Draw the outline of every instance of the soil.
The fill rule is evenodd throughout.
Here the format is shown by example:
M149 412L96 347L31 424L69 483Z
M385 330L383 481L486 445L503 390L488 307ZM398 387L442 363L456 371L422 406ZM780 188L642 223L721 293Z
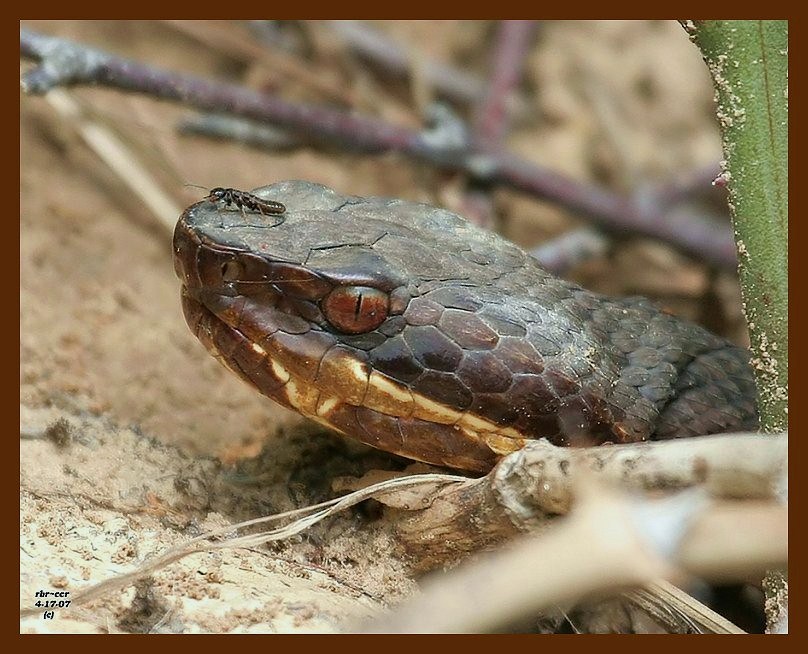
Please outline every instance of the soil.
M375 470L402 470L408 462L342 439L259 396L211 358L183 322L171 254L171 233L81 139L76 127L43 98L21 95L20 380L21 608L32 608L37 590L76 590L134 568L148 557L210 529L332 498L335 480ZM578 179L636 192L677 178L721 158L709 78L697 52L676 22L543 22L527 64L524 92L515 104L507 146L516 153ZM332 632L418 591L416 582L396 555L380 512L359 507L269 548L196 554L138 583L45 621L38 615L23 619L24 632ZM184 183L249 189L284 179L310 179L347 193L403 197L458 209L463 181L394 155L366 156L310 147L269 151L177 133L173 126L191 110L108 89L78 88L69 90L92 120L113 130L181 208L205 193ZM24 22L25 26L164 67L265 88L298 102L335 102L322 88L343 88L359 110L414 127L419 124L415 86L376 73L338 45L322 25L304 25L297 37L306 46L294 57L302 73L247 60L236 47L212 37L225 31L242 42L259 43L241 24L196 24L191 27L161 22L50 22ZM595 290L615 294L643 294L740 342L746 341L736 280L648 239L622 238L614 242L609 254L569 270L567 276ZM376 25L421 54L451 61L484 77L493 28L487 22L395 22ZM520 245L532 247L585 223L564 209L505 190L494 190L493 199L500 230ZM213 29L208 40L198 30Z

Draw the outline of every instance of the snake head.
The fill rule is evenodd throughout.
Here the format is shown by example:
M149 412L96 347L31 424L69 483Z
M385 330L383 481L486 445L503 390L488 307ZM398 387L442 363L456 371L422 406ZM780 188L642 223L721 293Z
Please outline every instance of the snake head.
M267 397L372 446L426 462L482 472L530 439L546 437L556 444L592 445L606 441L636 441L650 438L670 404L667 430L680 434L693 420L692 411L676 409L677 379L705 351L728 352L693 378L682 376L686 389L708 383L707 396L726 393L729 405L755 385L742 356L717 337L637 300L610 300L551 276L521 249L447 211L403 200L346 196L320 185L292 180L252 191L257 198L285 203L287 210L283 223L257 213L223 212L203 201L183 212L174 234L175 270L182 281L184 317L196 336L216 358ZM746 401L742 408L712 412L700 422L717 431L749 412ZM710 376L732 370L733 383L720 384Z

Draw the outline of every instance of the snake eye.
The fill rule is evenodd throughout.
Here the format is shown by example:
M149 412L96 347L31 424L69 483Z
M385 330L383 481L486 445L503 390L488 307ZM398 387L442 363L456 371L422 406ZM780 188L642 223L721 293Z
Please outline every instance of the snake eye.
M223 263L221 269L222 281L226 282L237 281L240 279L243 273L243 267L241 263L235 260L231 260Z
M350 334L358 334L368 332L379 326L387 317L389 301L387 294L375 288L358 286L337 287L323 300L321 305L324 316L333 327L342 332Z

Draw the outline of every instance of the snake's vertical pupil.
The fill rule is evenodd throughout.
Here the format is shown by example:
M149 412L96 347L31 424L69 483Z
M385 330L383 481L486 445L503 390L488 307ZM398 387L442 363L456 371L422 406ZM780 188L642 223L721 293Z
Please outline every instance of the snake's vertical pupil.
M375 288L356 286L336 287L322 302L323 315L334 328L345 333L356 334L368 332L379 326L387 317L389 305L389 299L387 294Z

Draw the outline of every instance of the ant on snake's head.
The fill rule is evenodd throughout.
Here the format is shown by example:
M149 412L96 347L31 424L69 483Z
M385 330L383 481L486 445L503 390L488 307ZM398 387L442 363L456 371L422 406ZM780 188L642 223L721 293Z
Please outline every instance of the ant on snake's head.
M244 217L246 211L258 213L262 215L280 215L286 213L286 207L282 203L271 200L266 200L248 192L232 188L214 187L204 199L210 202L219 203L227 208L232 206L238 209Z
M221 187L216 187L211 189L208 196L204 199L211 201L217 201L226 199L230 194L230 189L226 189Z

